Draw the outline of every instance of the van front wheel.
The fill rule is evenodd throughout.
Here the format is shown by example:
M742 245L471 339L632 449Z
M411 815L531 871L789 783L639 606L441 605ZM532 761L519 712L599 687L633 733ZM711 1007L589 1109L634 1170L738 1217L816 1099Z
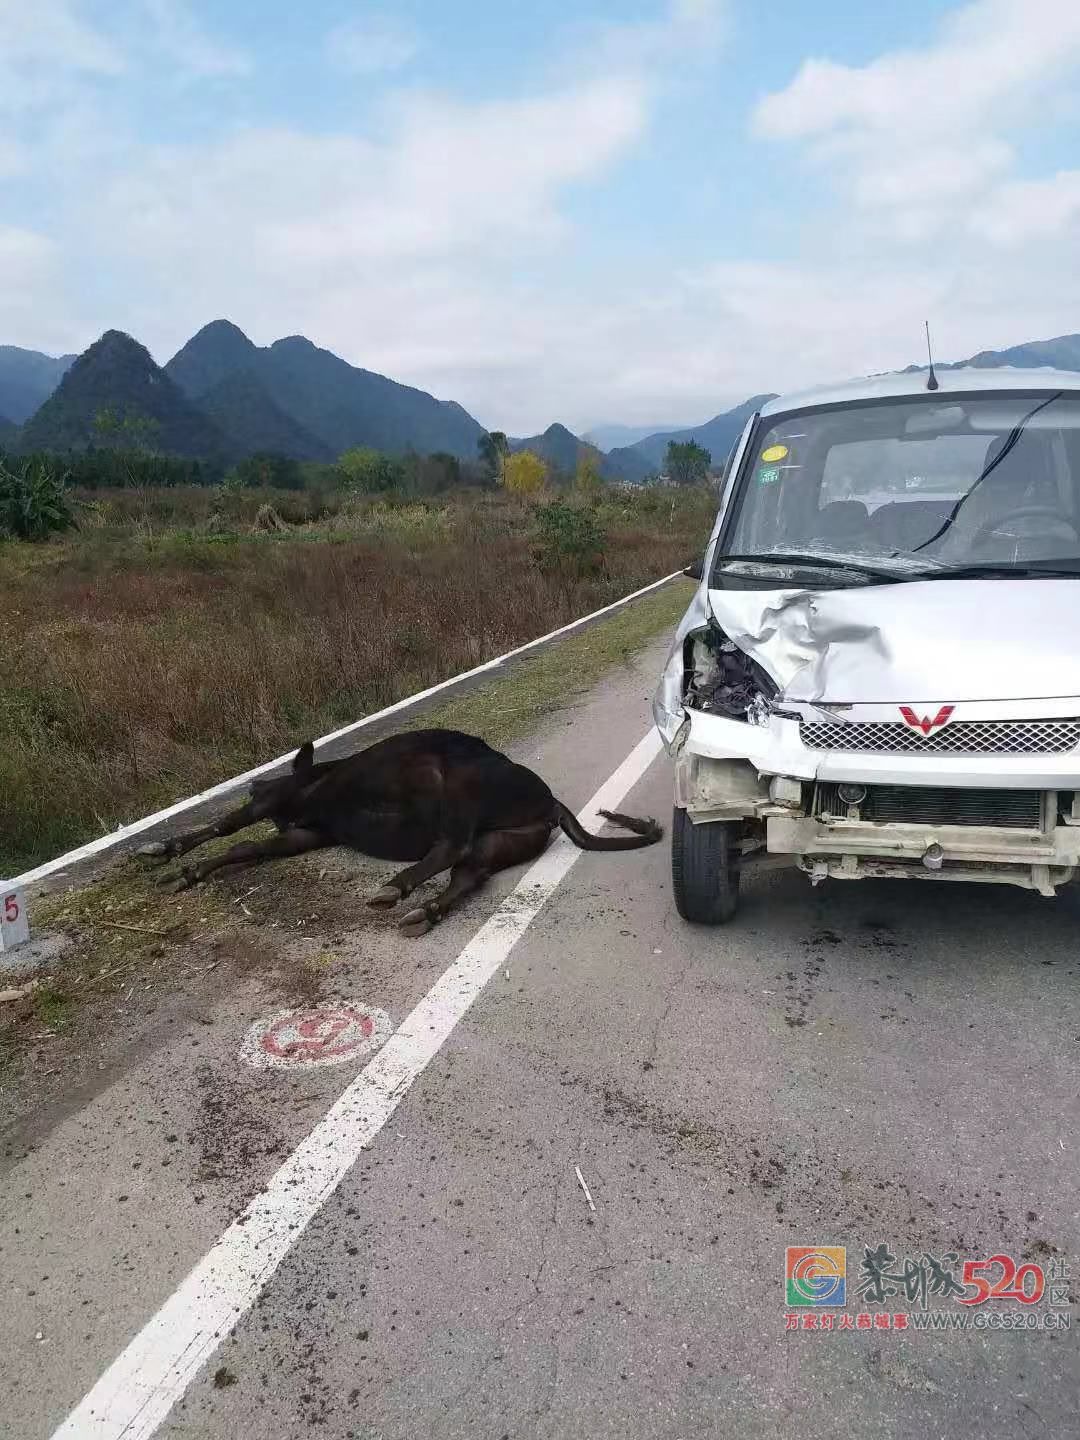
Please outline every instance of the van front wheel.
M689 922L706 925L717 925L729 922L736 914L739 894L739 872L738 867L740 822L713 821L695 825L684 808L675 807L672 830L672 874L674 899L679 915Z

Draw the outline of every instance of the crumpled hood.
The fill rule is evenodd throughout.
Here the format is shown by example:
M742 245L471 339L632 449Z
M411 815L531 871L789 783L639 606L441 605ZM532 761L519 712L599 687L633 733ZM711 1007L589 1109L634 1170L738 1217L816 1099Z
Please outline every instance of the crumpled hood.
M831 590L709 590L708 603L713 618L730 639L761 664L781 688L784 699L838 703L938 703L1080 696L1080 579L932 581Z

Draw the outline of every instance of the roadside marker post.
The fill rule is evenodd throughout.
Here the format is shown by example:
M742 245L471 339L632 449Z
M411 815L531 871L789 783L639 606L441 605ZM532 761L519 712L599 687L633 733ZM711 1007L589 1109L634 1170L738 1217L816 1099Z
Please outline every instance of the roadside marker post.
M7 887L0 881L0 953L12 950L29 941L29 926L27 908L24 896L20 889Z

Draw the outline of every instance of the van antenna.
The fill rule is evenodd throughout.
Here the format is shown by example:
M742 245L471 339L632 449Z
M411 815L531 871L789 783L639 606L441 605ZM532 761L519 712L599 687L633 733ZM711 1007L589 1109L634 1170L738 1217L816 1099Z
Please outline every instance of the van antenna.
M930 391L935 391L939 389L939 384L935 372L931 344L930 334L928 321L925 321L926 338L929 363L929 374L926 388Z

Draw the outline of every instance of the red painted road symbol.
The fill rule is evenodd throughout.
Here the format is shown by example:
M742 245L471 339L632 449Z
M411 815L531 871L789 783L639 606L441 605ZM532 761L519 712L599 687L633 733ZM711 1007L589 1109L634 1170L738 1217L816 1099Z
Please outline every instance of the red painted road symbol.
M935 729L939 728L947 723L953 713L954 705L943 705L932 719L929 715L920 717L910 706L899 706L900 713L906 724L913 728L920 730L925 737Z
M360 1058L376 1050L390 1034L390 1018L382 1011L350 1002L343 1002L319 1007L284 1011L251 1027L241 1047L241 1057L255 1067L302 1068L331 1065Z

